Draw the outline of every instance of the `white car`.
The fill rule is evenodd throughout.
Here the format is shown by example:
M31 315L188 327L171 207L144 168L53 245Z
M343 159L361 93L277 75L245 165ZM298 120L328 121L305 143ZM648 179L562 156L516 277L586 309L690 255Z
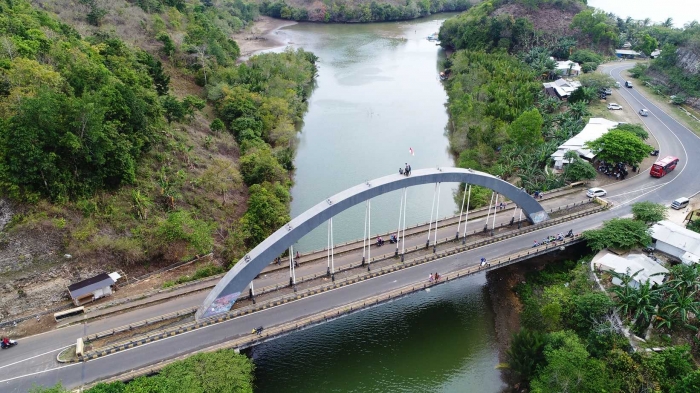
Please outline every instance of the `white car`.
M622 110L623 108L619 104L615 103L611 103L607 105L607 109L612 110Z
M647 117L649 115L649 111L646 109L640 109L639 114L640 116Z
M586 194L589 198L606 196L608 194L607 193L604 189L600 188L590 188L587 192Z

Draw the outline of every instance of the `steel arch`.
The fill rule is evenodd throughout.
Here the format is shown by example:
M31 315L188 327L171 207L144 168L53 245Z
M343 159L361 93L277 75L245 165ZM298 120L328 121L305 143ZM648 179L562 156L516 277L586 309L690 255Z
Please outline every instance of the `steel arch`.
M258 245L246 255L222 278L208 295L196 314L196 319L206 318L229 310L240 294L259 273L276 257L282 254L293 244L321 224L348 208L380 195L407 187L442 182L463 182L488 188L512 200L517 206L521 207L530 221L537 224L549 218L547 213L537 201L526 192L499 178L486 173L467 169L449 167L417 170L413 171L410 176L394 174L360 184L341 192L319 203L293 219Z

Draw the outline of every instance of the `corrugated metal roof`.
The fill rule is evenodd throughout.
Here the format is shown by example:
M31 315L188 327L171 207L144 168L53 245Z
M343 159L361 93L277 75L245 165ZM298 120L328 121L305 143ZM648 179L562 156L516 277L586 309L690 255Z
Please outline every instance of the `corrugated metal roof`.
M658 263L643 255L639 254L631 254L626 258L620 257L611 253L609 253L594 263L604 270L611 270L618 273L631 275L642 269L635 277L635 281L639 283L643 283L649 280L652 284L655 283L659 284L663 282L664 275L653 275L659 273L668 273L668 269L665 268Z
M687 229L679 225L667 220L656 223L651 229L651 234L653 238L685 251L696 255L700 255L700 234Z
M75 299L99 289L109 286L115 283L115 280L106 273L102 273L98 275L79 282L77 283L71 284L68 288L71 297Z

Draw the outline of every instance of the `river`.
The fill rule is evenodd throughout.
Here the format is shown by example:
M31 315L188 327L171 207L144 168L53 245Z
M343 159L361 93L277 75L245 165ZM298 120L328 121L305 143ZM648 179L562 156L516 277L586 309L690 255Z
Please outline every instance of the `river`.
M409 162L413 169L454 165L445 131L448 119L445 108L446 94L438 76L444 52L426 37L438 30L441 22L451 14L441 14L429 18L406 22L367 24L319 24L301 23L278 31L291 45L313 51L320 59L317 86L311 97L299 138L291 212L292 218L331 195L357 184L395 172ZM483 275L452 283L316 327L259 346L249 351L256 364L256 392L498 392L504 387L497 369L498 355L493 320ZM395 192L372 200L372 234L388 231L398 226L400 192ZM334 241L338 243L363 237L364 209L362 204L334 217ZM430 185L408 189L407 225L429 221L435 188ZM322 226L295 244L295 249L305 252L326 247L326 225ZM439 217L454 214L457 208L453 196L457 184L447 184L440 187Z

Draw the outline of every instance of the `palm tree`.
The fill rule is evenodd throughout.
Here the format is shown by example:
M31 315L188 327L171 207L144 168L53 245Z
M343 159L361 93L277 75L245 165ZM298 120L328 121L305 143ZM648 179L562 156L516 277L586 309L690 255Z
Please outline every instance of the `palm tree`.
M649 26L651 22L651 19L650 18L646 18L642 21L642 25L645 27Z
M544 334L534 331L522 329L519 332L514 334L509 348L506 353L508 365L506 366L513 371L519 377L521 381L528 381L535 372L538 365L542 364L545 360L543 351L546 340Z
M683 293L690 291L694 292L700 289L700 269L697 264L689 265L680 264L672 267L670 270L669 278L664 286L675 290L678 290Z
M580 102L572 103L569 105L569 109L571 113L575 119L580 119L590 115L590 111L589 111L587 106L587 102L583 101L578 101Z
M697 328L689 324L689 313L695 315L699 315L700 303L695 299L696 292L693 292L686 294L674 289L671 294L667 303L664 309L672 319L679 319L685 326L697 331Z
M673 27L673 19L670 17L669 16L662 24L662 26L665 27L669 28Z

